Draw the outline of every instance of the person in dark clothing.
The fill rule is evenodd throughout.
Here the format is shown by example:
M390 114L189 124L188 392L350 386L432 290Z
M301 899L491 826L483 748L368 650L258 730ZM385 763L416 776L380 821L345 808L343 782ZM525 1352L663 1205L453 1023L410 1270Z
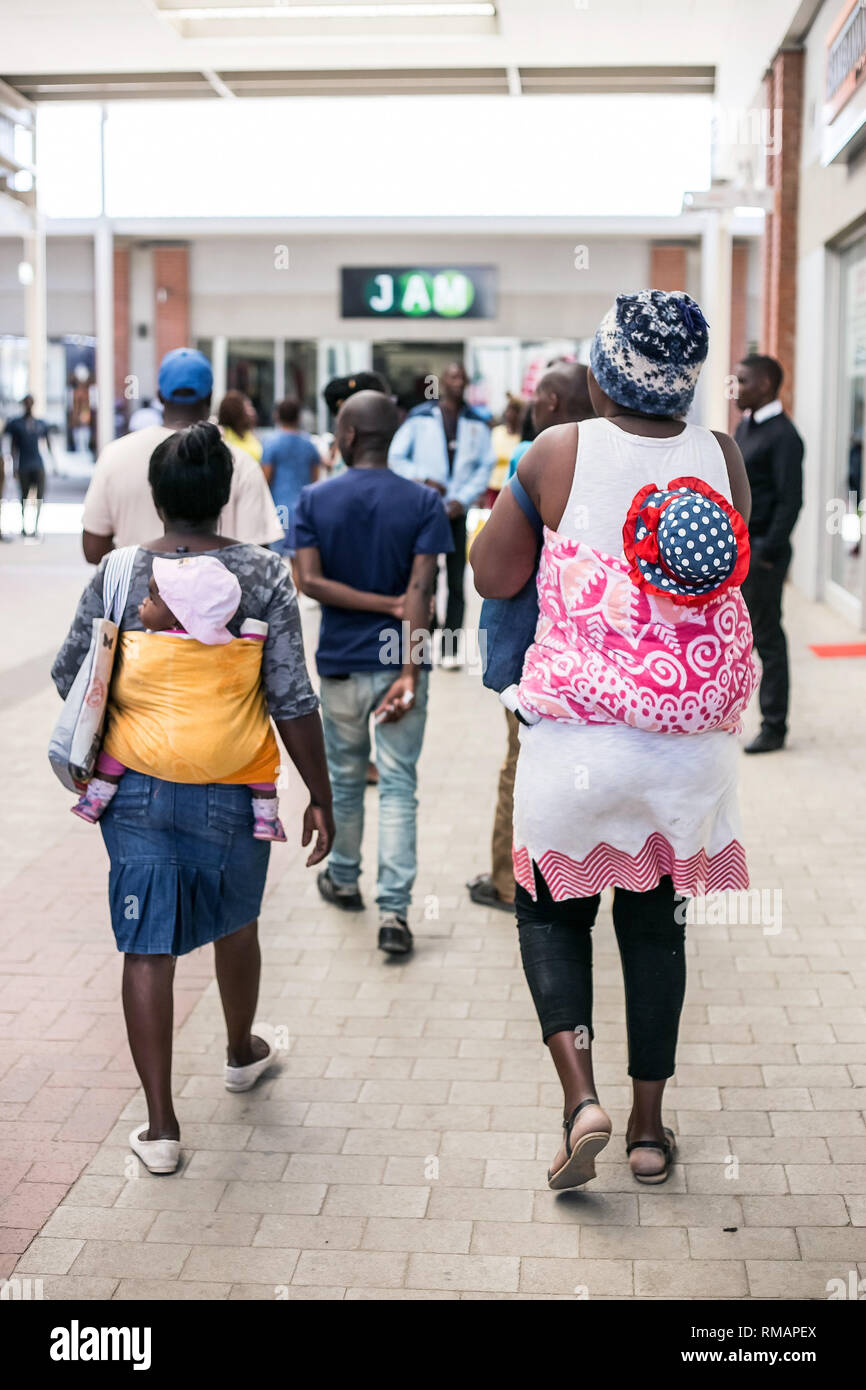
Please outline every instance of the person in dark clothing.
M301 591L322 604L322 620L316 657L321 687L327 757L334 781L337 833L328 866L317 878L321 898L343 911L363 911L364 904L358 887L364 819L364 789L370 750L370 718L374 719L379 785L379 862L377 901L380 913L378 948L390 955L406 955L414 948L407 917L417 868L417 763L422 747L427 708L429 624L439 554L448 552L452 542L448 517L438 492L398 476L387 465L388 449L397 427L397 407L380 391L366 390L350 395L337 417L337 443L347 466L342 474L303 489L294 513L294 543Z
M389 466L394 472L427 485L442 496L450 526L452 542L446 559L447 603L439 647L443 669L456 669L464 664L460 640L465 614L464 584L466 564L466 523L468 511L483 493L496 460L490 429L480 413L468 404L464 398L469 379L463 363L452 362L439 374L438 397L414 408L396 433L389 452Z
M18 480L21 499L21 535L37 538L39 520L45 489L45 468L40 446L43 440L53 459L50 440L50 426L33 414L34 398L28 394L21 402L25 412L20 416L7 422L4 431L11 443L14 472ZM26 525L26 505L31 493L35 492L36 500L32 531L28 533Z
M770 356L750 355L737 365L738 407L746 413L734 434L744 459L752 495L752 510L749 525L752 564L741 590L750 612L755 645L764 667L759 696L762 724L761 733L744 749L748 754L781 750L786 739L789 692L788 648L782 624L782 591L792 555L790 537L802 505L804 443L778 397L784 374L780 363Z

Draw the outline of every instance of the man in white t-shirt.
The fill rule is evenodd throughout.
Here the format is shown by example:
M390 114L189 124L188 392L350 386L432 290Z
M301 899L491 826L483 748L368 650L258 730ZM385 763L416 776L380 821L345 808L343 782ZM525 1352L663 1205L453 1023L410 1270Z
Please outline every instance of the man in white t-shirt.
M160 365L158 385L164 412L163 425L152 425L109 443L99 456L84 503L82 544L86 560L96 565L113 547L142 544L162 534L162 525L152 499L148 478L149 459L157 445L175 431L209 417L214 377L208 359L194 349L180 348L168 353ZM266 545L283 539L283 532L261 466L245 451L231 449L234 465L230 497L220 516L220 533L241 541Z

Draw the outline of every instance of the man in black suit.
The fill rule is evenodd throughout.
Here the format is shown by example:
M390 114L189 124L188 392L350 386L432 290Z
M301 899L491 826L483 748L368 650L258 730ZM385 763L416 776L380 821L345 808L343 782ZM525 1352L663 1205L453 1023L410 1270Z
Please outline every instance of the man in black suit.
M734 435L744 458L752 495L752 510L749 525L752 564L741 590L750 612L755 644L764 668L759 697L762 720L761 732L744 750L748 753L770 752L783 748L787 731L789 684L787 643L782 624L782 593L792 554L790 536L802 505L804 443L778 397L784 373L778 361L769 356L749 355L736 368L738 388L737 404L745 414Z

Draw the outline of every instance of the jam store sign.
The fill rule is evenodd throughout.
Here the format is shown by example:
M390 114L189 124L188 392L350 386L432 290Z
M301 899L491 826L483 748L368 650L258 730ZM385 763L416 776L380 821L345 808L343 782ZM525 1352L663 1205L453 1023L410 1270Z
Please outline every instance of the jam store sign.
M496 313L497 270L491 266L394 266L388 267L344 267L341 271L341 313L343 318L435 318L452 320L462 318L494 318Z

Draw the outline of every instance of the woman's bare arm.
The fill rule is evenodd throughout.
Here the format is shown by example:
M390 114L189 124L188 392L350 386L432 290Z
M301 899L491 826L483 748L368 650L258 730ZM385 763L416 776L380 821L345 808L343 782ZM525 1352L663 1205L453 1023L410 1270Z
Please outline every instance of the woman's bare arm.
M302 845L307 846L315 834L315 843L306 862L308 868L320 862L329 854L335 833L332 805L332 797L324 746L322 724L318 710L293 719L279 719L275 721L281 739L289 756L309 791L310 801L303 816Z
M487 522L471 548L469 559L479 593L485 598L506 598L517 594L536 569L538 550L536 534L507 485L502 491ZM518 478L545 523L555 527L559 521L570 491L576 452L577 425L570 424L550 427L539 435L518 464Z
M519 592L536 568L538 545L534 531L512 494L510 488L506 486L499 496L488 520L470 548L469 562L473 570L475 586L482 597L500 599L510 597Z

